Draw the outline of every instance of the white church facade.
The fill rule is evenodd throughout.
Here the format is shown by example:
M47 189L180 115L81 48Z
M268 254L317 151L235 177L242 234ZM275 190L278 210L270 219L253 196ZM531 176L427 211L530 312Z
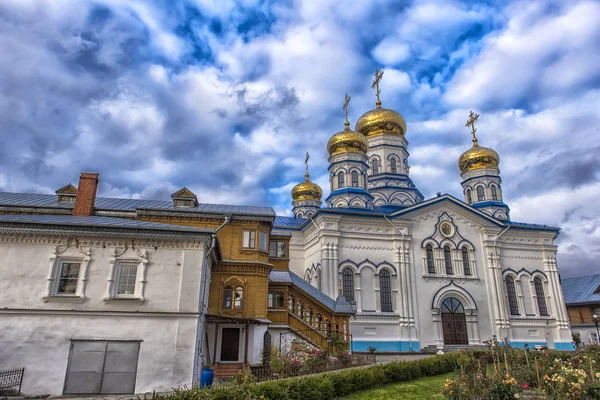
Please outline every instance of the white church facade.
M378 88L382 73L377 73L373 86L377 88L377 107L361 116L353 131L347 119L347 96L345 129L331 137L328 143L329 160L330 194L322 208L321 189L309 180L308 167L305 180L292 190L294 217L277 217L272 232L290 235L290 269L331 297L336 297L340 285L345 298L354 304L357 316L350 323L354 351L365 351L373 347L380 351L391 352L447 349L456 346L477 346L494 337L500 341L509 340L513 346L544 346L557 349L574 349L556 262L558 227L511 222L509 206L503 200L499 166L500 158L495 150L478 145L475 126L478 115L471 113L467 123L473 136L473 146L461 155L458 162L464 196L462 200L446 194L426 200L410 178L405 121L399 113L381 107Z

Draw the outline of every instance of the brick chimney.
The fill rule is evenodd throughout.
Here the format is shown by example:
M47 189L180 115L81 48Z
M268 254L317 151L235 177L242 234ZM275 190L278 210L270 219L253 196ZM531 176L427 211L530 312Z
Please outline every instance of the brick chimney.
M80 176L75 202L72 215L77 216L92 216L93 214L96 195L99 179L98 180L99 174L82 172Z

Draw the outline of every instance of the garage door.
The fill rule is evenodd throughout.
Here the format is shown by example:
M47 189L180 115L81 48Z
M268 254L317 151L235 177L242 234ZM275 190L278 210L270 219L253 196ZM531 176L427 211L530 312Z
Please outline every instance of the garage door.
M139 342L108 341L72 341L71 346L67 376L64 393L69 394L134 394L139 350Z

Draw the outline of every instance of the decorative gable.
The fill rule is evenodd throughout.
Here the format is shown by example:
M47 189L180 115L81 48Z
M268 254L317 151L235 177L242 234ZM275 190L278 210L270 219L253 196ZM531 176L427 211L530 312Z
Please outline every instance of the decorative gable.
M69 184L59 189L55 192L58 197L58 202L67 202L74 203L77 193L77 188L70 183Z
M194 193L184 186L183 188L176 192L171 195L175 207L189 207L187 208L196 207L199 205L197 197Z

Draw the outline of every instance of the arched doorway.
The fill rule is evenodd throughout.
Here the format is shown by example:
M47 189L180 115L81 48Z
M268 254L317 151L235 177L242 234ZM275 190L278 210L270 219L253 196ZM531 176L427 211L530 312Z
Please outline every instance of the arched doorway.
M449 297L443 301L441 309L444 343L446 345L468 345L468 339L465 314L463 304L457 299L453 297Z

